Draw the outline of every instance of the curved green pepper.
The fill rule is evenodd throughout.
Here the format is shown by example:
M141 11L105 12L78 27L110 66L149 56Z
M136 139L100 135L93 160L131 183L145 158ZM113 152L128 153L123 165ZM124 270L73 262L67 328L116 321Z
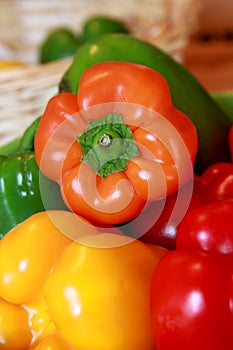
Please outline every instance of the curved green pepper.
M8 147L0 149L0 180L0 239L12 228L19 223L23 221L34 213L42 211L46 209L67 209L60 195L58 184L46 178L39 170L34 153L34 136L37 129L40 117L33 122L25 132L20 140L18 139L14 140L11 144L13 152L10 156L9 153L11 148ZM40 189L43 185L43 193L47 190L49 194L44 205Z
M80 78L84 70L90 66L103 61L127 61L142 64L156 70L163 75L169 84L174 105L190 117L197 129L199 138L199 147L197 157L195 163L195 169L196 173L200 174L210 165L219 161L230 161L230 153L227 140L227 136L231 122L225 113L216 103L210 95L196 79L179 63L175 61L172 57L153 45L149 43L125 34L109 34L96 39L80 47L75 54L72 64L64 74L59 85L59 92L68 91L76 93L78 88Z

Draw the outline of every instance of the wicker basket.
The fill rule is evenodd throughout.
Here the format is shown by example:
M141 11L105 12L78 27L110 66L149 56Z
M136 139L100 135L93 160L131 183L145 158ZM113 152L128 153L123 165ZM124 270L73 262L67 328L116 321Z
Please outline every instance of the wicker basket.
M38 52L41 42L50 29L63 25L69 27L78 33L84 20L89 16L95 14L107 14L124 20L128 25L133 35L153 43L177 59L182 60L182 51L195 28L199 6L199 0L119 0L115 2L108 0L39 0L2 0L0 15L0 59L18 60L27 64L23 67L11 68L0 72L0 145L5 143L22 134L25 128L38 116L42 113L49 98L57 92L57 87L62 75L71 63L71 58L43 65L38 64Z

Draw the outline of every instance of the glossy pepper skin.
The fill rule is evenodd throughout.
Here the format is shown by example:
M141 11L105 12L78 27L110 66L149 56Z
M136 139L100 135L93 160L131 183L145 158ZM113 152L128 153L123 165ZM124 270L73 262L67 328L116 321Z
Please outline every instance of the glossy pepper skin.
M64 211L48 211L35 214L7 233L0 242L0 306L0 319L5 319L7 313L9 318L1 332L1 339L4 350L49 349L45 346L55 346L51 349L76 350L83 349L97 350L101 349L114 350L137 349L154 350L154 340L152 335L149 293L152 273L159 260L167 252L163 248L153 245L147 245L120 234L108 231L100 232L86 220L70 212ZM20 344L6 336L18 326L17 334L21 331Z
M178 229L177 236L177 249L164 255L156 267L152 278L151 297L151 306L155 341L158 350L178 349L205 350L232 349L233 345L233 311L232 307L233 289L233 226L232 221L233 199L220 201L191 210L183 220Z
M167 81L171 90L171 94L174 105L180 110L191 118L197 129L199 137L199 144L197 156L195 162L195 173L200 174L210 165L217 162L230 160L230 154L227 139L228 132L232 122L228 115L219 106L194 77L180 64L164 52L155 46L147 42L133 37L129 35L117 34L110 34L96 39L89 43L84 45L77 50L71 65L64 74L61 80L59 91L67 91L77 93L78 88L81 76L88 67L97 63L105 61L124 61L142 64L151 68L162 74Z
M217 201L225 199L229 199L233 198L233 163L227 162L220 162L210 166L206 170L200 177L196 177L197 181L199 182L202 187L202 192L201 190L199 194L203 204L208 204Z
M233 250L232 232L233 226L231 218L233 211L233 196L232 198L210 203L193 209L189 212L179 226L177 232L177 239L176 241L177 249L193 249L205 251L215 251L220 254L232 254Z
M1 215L0 220L0 240L12 227L21 222L34 213L44 210L45 208L52 209L68 209L61 198L58 185L40 173L35 157L34 149L33 145L34 137L40 118L38 118L32 123L24 133L21 139L15 141L8 146L3 148L3 155L0 154L0 211ZM49 191L50 194L44 202L40 191L40 184L43 184L44 192ZM9 153L13 148L13 154Z
M65 221L70 220L71 222L73 216L68 212L53 212L50 216L44 211L33 215L20 224L16 226L5 235L0 242L0 297L5 304L5 308L8 318L4 328L1 328L1 335L2 345L4 350L24 350L29 349L32 344L34 345L55 330L48 312L48 308L42 295L42 287L46 280L49 273L65 248L69 244L71 240L60 232L53 222L58 217ZM17 340L14 335L14 332L9 333L15 326L21 333ZM0 320L4 315L4 309L0 307ZM13 310L13 305L17 305L20 310ZM12 314L9 312L12 308Z
M174 192L193 176L193 165L197 150L198 143L196 130L192 122L188 117L173 106L167 82L161 75L148 67L126 62L103 62L88 68L83 74L77 95L70 93L59 94L50 100L40 122L35 138L35 152L38 165L43 173L60 184L64 200L72 210L94 222L102 224L118 224L136 217L142 210L147 202L160 199ZM92 188L90 192L90 183Z
M0 310L1 328L0 332L1 338L1 349L8 350L24 350L29 348L31 340L31 333L30 328L28 322L28 314L26 310L20 305L15 304L11 303L0 297Z

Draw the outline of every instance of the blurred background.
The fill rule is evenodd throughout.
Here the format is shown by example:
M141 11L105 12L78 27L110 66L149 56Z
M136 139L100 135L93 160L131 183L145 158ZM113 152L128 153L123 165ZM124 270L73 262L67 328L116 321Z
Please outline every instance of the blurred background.
M217 91L221 90L226 91L233 90L233 0L203 0L200 4L200 10L198 14L198 18L197 26L185 49L184 56L184 64L203 84L209 91Z
M108 0L54 0L1 0L0 23L0 59L14 60L29 63L38 63L38 52L41 42L50 30L59 26L65 26L78 32L86 18L94 14L112 15L125 21L134 35L147 39L163 49L182 62L209 90L217 90L222 89L226 90L233 89L232 83L233 79L233 0L133 0L112 2Z
M41 114L49 98L57 91L57 87L63 74L70 65L72 57L52 62L41 64L40 53L43 42L52 30L61 27L67 27L77 38L82 31L84 23L89 17L97 15L107 15L124 22L131 34L155 45L163 50L186 67L202 84L209 91L233 91L233 0L119 0L115 1L105 0L0 0L0 121L2 125L0 132L0 142L5 142L10 138L21 133L31 122L31 120ZM16 119L18 123L12 123L12 118Z

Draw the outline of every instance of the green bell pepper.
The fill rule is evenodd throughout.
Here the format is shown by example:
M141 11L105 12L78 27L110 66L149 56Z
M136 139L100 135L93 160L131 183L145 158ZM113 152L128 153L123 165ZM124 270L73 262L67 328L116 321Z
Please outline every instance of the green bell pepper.
M83 39L76 36L71 29L64 27L58 27L48 33L41 45L39 49L39 62L43 64L46 63L73 56L75 53L79 45L83 44Z
M157 71L163 75L169 84L174 105L179 109L189 116L197 128L199 140L199 145L197 157L195 163L195 169L196 173L200 174L210 165L219 161L230 161L230 153L227 140L228 131L232 123L225 112L221 109L210 95L192 74L170 56L155 46L149 43L125 34L108 34L83 45L77 50L71 65L63 75L59 85L59 92L66 91L77 93L80 78L84 70L90 66L103 61L128 61L145 65Z
M122 21L112 17L107 16L103 16L93 15L95 16L88 17L84 23L82 28L84 40L87 41L91 40L104 35L106 34L115 33L122 33L129 34L130 32L129 28L127 28L126 24Z
M35 158L34 149L34 137L40 120L40 116L27 128L21 139L17 138L10 143L0 149L0 239L13 227L23 221L34 213L50 209L61 209L68 210L61 197L58 184L45 177L40 171ZM45 199L41 194L41 188L43 188L43 193L50 193ZM11 150L14 152L10 154Z

